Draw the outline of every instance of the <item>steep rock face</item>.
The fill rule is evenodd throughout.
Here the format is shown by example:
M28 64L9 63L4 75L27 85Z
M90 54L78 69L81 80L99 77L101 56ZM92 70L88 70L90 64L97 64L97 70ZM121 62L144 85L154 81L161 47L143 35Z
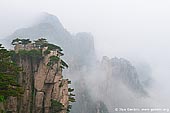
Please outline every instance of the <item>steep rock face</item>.
M142 95L147 95L146 91L143 88L142 84L140 82L138 74L134 66L132 66L132 64L128 61L122 58L119 59L115 57L115 58L110 59L107 57L103 57L102 61L101 62L101 69L106 73L107 79L107 80L114 79L120 81L125 84L128 88L132 90L132 91Z
M112 113L113 111L113 106L117 105L118 106L125 106L129 101L131 105L134 96L133 94L134 92L140 95L145 95L146 93L139 80L139 78L135 68L128 61L124 59L120 59L116 58L110 59L106 57L103 59L101 63L97 64L96 63L94 44L93 37L91 34L82 32L83 33L77 33L76 35L72 35L62 26L57 17L52 15L46 14L40 18L40 21L31 27L27 28L20 29L16 31L10 36L8 38L9 41L17 37L24 37L22 38L28 37L34 39L41 37L45 37L51 42L59 44L65 51L65 57L66 61L70 64L69 73L69 79L70 78L75 81L81 81L81 83L74 84L75 89L76 93L76 98L77 102L73 106L72 113L96 113L100 111L103 113L108 113L102 111L107 107L103 107L103 101ZM47 112L51 102L46 99L47 98L51 98L51 94L53 91L52 98L58 98L61 93L66 94L65 90L63 88L63 92L60 92L61 88L59 90L59 85L61 77L56 75L55 80L56 84L51 91L51 88L53 81L55 71L51 70L47 77L47 71L44 65L45 60L44 62L39 64L37 67L35 66L36 71L35 75L37 82L35 82L35 85L37 93L36 98L40 97L37 101L37 105L36 110L41 111L43 106L45 106ZM89 85L89 76L91 76L92 85ZM24 94L31 95L30 91L31 88ZM93 100L94 97L100 100L100 101ZM45 105L38 104L45 101ZM82 78L87 78L87 80L82 80ZM45 94L43 90L48 90ZM61 99L61 103L62 102L66 99ZM91 91L94 91L94 94L91 94ZM25 98L24 102L25 101L30 101ZM95 75L91 74L95 71ZM34 107L30 109L35 109ZM76 75L74 76L70 76L71 75ZM43 97L46 95L46 98ZM38 76L41 74L42 76ZM62 83L64 84L64 80ZM26 108L29 109L30 107ZM93 64L93 66L90 65Z
M68 79L63 79L62 74L62 70L60 67L60 61L51 68L48 67L47 64L49 60L49 57L53 54L49 54L42 59L36 60L30 57L24 56L18 56L17 61L17 62L21 68L22 66L23 71L24 72L19 75L19 84L24 87L24 93L23 97L18 98L14 97L10 97L7 102L7 111L11 111L13 113L55 113L57 112L53 112L52 107L53 109L52 102L55 101L62 104L63 105L57 113L65 113L67 112L67 108L69 104L68 85Z
M139 78L138 74L134 66L128 61L122 58L114 58L110 59L107 57L103 57L102 61L99 63L98 64L96 68L95 67L96 72L94 72L90 75L86 81L89 86L93 86L93 88L95 91L92 90L91 94L98 100L99 100L103 101L106 105L109 111L109 112L113 112L113 107L119 107L123 108L132 107L139 107L144 106L143 103L146 103L148 95L147 91L145 90L140 81ZM91 77L90 76L95 76L98 78L96 82L94 83L92 82L93 78Z
M24 28L16 30L14 33L5 39L8 42L17 37L21 37L22 38L28 37L32 39L33 40L39 37L43 37L47 39L48 39L49 42L56 43L62 47L64 49L65 53L65 59L69 64L69 71L67 74L73 73L80 70L85 67L90 67L91 62L95 62L96 58L95 57L95 53L93 36L89 33L83 32L72 35L63 27L56 16L52 15L46 13L42 15L37 23L32 26L28 28ZM38 67L43 67L36 71L43 72L43 73L40 73L44 76L40 76L35 73L35 74L37 81L35 84L36 90L41 91L42 88L44 83L42 84L41 84L44 80L46 75L44 74L46 70L42 68L45 68L41 62ZM55 86L53 90L54 94L52 96L56 98L59 94L59 90L56 85L56 89ZM51 78L51 74L49 74L48 79L44 81L49 83L52 79ZM88 107L86 108L82 107L81 111L87 111L84 109L92 109ZM46 95L41 92L37 95L41 96ZM97 106L95 102L93 102L93 106ZM73 108L78 109L76 108L80 106L74 107L74 103ZM59 78L55 78L56 80L61 79L57 76ZM77 106L80 103L76 102ZM73 80L75 78L69 77ZM74 109L72 113L76 112ZM42 99L40 96L40 100L42 101ZM50 89L49 92L51 92ZM82 101L82 99L79 100ZM54 72L49 72L52 73Z

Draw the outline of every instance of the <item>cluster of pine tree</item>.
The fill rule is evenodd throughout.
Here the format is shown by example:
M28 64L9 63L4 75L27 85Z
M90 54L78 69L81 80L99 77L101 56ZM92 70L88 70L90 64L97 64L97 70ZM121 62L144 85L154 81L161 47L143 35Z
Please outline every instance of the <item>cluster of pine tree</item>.
M23 92L21 85L20 87L17 81L17 77L22 70L21 69L21 68L16 65L11 59L11 52L6 49L3 46L2 48L2 44L0 44L0 102L4 102L9 96L20 96Z

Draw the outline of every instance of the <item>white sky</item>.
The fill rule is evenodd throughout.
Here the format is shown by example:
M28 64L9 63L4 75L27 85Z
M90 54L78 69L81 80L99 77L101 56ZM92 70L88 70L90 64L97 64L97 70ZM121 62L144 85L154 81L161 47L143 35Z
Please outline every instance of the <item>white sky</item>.
M167 47L170 48L169 44L170 28L170 0L0 0L0 14L1 18L0 25L0 36L4 36L11 33L15 29L24 25L28 24L32 18L40 12L48 12L57 16L60 20L66 29L73 33L81 31L91 32L95 38L95 43L97 51L100 51L99 54L106 54L112 57L114 53L120 56L127 56L127 54L139 54L143 55L142 51L146 52L150 52L157 51L164 52ZM160 53L155 53L156 55Z
M166 83L163 85L167 85L167 83L170 79L169 75L170 75L170 0L0 0L0 36L2 37L9 34L14 31L14 29L20 28L24 25L29 25L33 19L38 13L43 12L47 12L56 15L60 20L66 29L71 32L74 33L82 31L90 32L94 35L95 41L95 47L97 51L97 55L100 57L106 55L112 57L116 56L120 57L124 57L130 59L131 61L136 60L143 60L147 62L152 66L154 75L152 76L157 76L157 78L161 79L160 83Z
M0 14L1 18L0 25L0 36L2 37L11 33L16 29L21 27L24 25L28 25L31 23L30 20L33 20L36 15L41 12L47 12L56 15L60 20L66 29L71 32L74 33L81 31L91 32L95 38L95 44L98 56L106 55L111 56L130 57L140 58L148 60L152 59L159 60L152 57L155 56L165 56L170 57L170 51L167 50L170 49L169 40L170 42L170 20L170 0L0 0Z

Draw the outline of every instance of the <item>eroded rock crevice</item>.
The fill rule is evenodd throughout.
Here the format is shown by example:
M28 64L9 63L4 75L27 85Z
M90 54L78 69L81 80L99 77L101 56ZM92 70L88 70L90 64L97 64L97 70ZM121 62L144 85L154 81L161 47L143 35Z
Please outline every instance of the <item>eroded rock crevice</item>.
M58 54L55 52L45 55L43 54L41 59L35 59L30 56L22 56L19 54L17 54L16 62L23 70L18 77L18 81L20 85L24 88L24 93L22 97L11 97L7 99L7 110L11 113L66 113L69 105L68 79L63 79L62 72L62 67L60 56L59 59L54 65L48 66L48 64L50 61L50 57L53 56L57 56L58 58ZM59 102L59 105L55 104Z

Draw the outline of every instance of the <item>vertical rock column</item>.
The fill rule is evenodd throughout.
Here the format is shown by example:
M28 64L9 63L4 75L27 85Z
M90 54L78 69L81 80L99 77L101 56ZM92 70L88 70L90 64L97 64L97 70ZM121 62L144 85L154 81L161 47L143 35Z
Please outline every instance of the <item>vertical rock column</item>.
M64 106L62 111L60 112L62 113L66 113L68 104L68 80L63 79L62 76L62 70L60 66L60 59L57 64L53 65L52 68L47 66L48 61L49 63L49 58L51 55L52 54L45 56L44 61L40 63L40 65L38 69L37 73L35 73L35 89L36 93L35 100L35 112L38 113L50 113L51 107L52 102L50 101L55 100L59 102Z
M56 53L54 54L49 54L39 61L36 61L31 58L32 57L26 56L19 57L19 58L17 62L22 69L23 69L23 73L21 73L18 77L18 81L20 85L24 87L24 92L23 96L19 97L10 97L7 102L7 110L12 113L53 113L52 110L52 100L54 100L61 104L62 106L61 110L56 113L66 113L69 102L68 89L68 81L67 79L63 79L62 72L61 63L61 59L55 64L51 67L47 66L50 56L52 56L56 55Z

